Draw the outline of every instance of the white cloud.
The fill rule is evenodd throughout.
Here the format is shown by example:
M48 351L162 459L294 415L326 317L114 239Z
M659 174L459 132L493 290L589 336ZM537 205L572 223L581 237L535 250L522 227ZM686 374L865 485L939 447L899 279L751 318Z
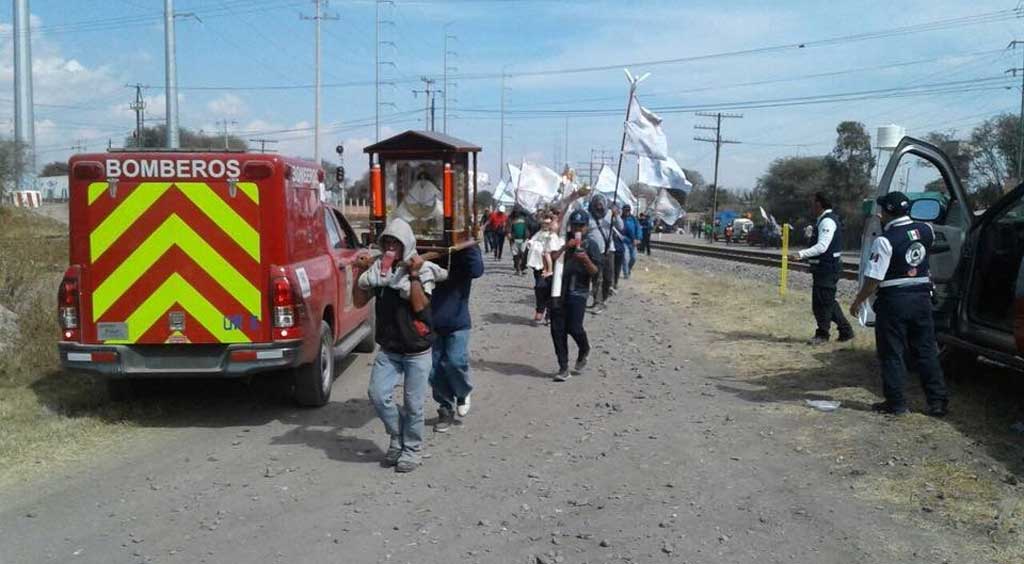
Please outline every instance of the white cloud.
M249 109L247 103L240 97L231 93L225 93L207 103L206 107L209 112L223 118L238 118L248 113Z

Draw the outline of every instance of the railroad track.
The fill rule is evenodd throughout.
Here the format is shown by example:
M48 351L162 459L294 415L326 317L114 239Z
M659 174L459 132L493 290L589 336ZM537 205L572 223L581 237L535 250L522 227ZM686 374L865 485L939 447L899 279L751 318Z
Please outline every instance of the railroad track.
M677 253L681 253L746 263L769 267L780 268L782 263L781 255L772 254L728 246L723 243L719 246L700 245L692 244L660 241L651 241L651 248ZM844 260L840 275L842 279L854 280L858 279L858 264ZM809 272L810 266L803 262L789 262L789 268L794 271Z

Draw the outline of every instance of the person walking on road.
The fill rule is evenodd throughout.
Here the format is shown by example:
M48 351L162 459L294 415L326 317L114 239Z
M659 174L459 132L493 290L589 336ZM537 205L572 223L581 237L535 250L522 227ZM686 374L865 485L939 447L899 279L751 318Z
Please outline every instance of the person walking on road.
M482 225L484 245L484 252L489 254L491 250L493 235L493 231L490 225L489 220L491 211L489 207L485 207L479 224Z
M570 214L568 239L563 248L553 252L554 260L563 260L562 284L560 297L551 299L549 306L551 323L550 329L558 365L558 371L554 379L559 382L568 380L571 376L568 361L568 336L572 337L578 348L578 356L572 373L579 374L586 368L590 347L588 337L584 328L585 311L592 278L600 272L602 262L606 257L595 239L586 235L591 219L585 210L577 210Z
M435 264L425 261L416 253L416 240L410 225L402 219L391 219L378 241L385 254L378 261L365 254L357 259L358 282L353 289L353 302L356 307L362 307L375 297L375 340L380 346L371 371L368 395L390 438L387 451L381 464L402 473L414 471L421 462L423 442L425 394L432 365L431 347L434 337L430 298L434 285L447 279L447 271ZM403 388L403 404L400 409L394 401L395 387L401 383Z
M881 210L883 233L873 242L862 286L850 308L850 313L858 317L866 301L872 296L877 296L874 302L876 346L880 363L884 401L871 406L875 411L893 415L902 415L908 412L903 390L907 371L904 355L907 350L913 355L928 405L926 415L943 418L947 413L948 395L938 355L931 301L931 285L928 256L935 238L932 227L928 223L914 221L908 215L911 200L902 192L891 192L875 200Z
M508 233L510 248L512 253L514 272L518 276L526 273L526 250L525 245L529 235L529 225L526 212L521 208L516 207L513 211Z
M622 220L623 224L622 235L624 250L624 260L622 268L624 278L629 279L637 258L637 246L642 240L641 225L637 218L632 215L632 210L630 205L624 205L622 209Z
M614 211L609 211L605 197L600 194L594 194L589 203L588 209L589 215L589 222L586 236L595 242L602 256L600 272L596 275L592 285L593 303L592 313L599 314L605 311L605 303L609 296L614 277L614 254L615 250L612 229L616 228L621 229L623 224Z
M470 379L469 346L471 323L469 304L472 281L484 274L484 263L479 246L474 245L451 254L447 265L448 279L436 285L431 298L431 307L434 326L435 338L432 349L432 369L429 380L434 400L438 403L438 419L434 428L436 432L446 432L454 422L456 413L461 417L466 417L470 411L473 386Z
M500 261L503 255L505 241L507 230L508 217L505 213L505 205L499 205L497 209L490 215L488 223L492 230L492 250L494 258Z
M650 257L651 252L650 242L653 225L649 216L645 213L640 213L641 241L641 246L640 250Z
M812 199L812 207L817 219L812 237L816 242L813 246L791 255L790 260L798 261L808 259L812 275L812 311L816 321L817 329L809 344L823 344L829 341L832 322L838 326L838 342L850 341L854 336L853 329L836 300L837 287L842 265L842 230L838 215L833 212L832 203L823 192L817 192Z

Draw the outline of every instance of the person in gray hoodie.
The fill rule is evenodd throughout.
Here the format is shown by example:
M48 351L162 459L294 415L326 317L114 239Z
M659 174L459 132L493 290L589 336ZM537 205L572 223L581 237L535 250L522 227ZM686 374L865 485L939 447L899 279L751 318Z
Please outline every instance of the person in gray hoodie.
M408 223L400 219L391 219L378 241L384 255L377 258L364 253L357 260L358 282L353 291L354 305L361 307L375 297L375 338L380 347L371 371L368 395L390 438L388 449L381 464L386 467L394 467L397 472L411 472L420 465L424 430L424 406L432 362L433 324L430 305L430 296L436 283L443 282L447 277L447 271L435 264L426 261L416 252L416 239ZM400 410L394 400L395 388L401 382L403 386L403 404Z
M623 227L623 222L616 211L609 211L606 198L600 194L594 194L590 200L588 210L590 217L590 221L586 236L597 243L597 247L603 258L600 270L594 276L592 289L593 301L592 314L599 314L605 311L605 302L609 296L614 278L614 260L615 244L613 234L613 229L621 231Z

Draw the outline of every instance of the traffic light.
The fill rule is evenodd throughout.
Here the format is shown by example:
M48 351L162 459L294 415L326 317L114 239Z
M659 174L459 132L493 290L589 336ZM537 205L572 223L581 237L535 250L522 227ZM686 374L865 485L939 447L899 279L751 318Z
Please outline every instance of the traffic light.
M336 169L336 180L339 185L343 184L345 180L345 168L342 166L338 166Z

